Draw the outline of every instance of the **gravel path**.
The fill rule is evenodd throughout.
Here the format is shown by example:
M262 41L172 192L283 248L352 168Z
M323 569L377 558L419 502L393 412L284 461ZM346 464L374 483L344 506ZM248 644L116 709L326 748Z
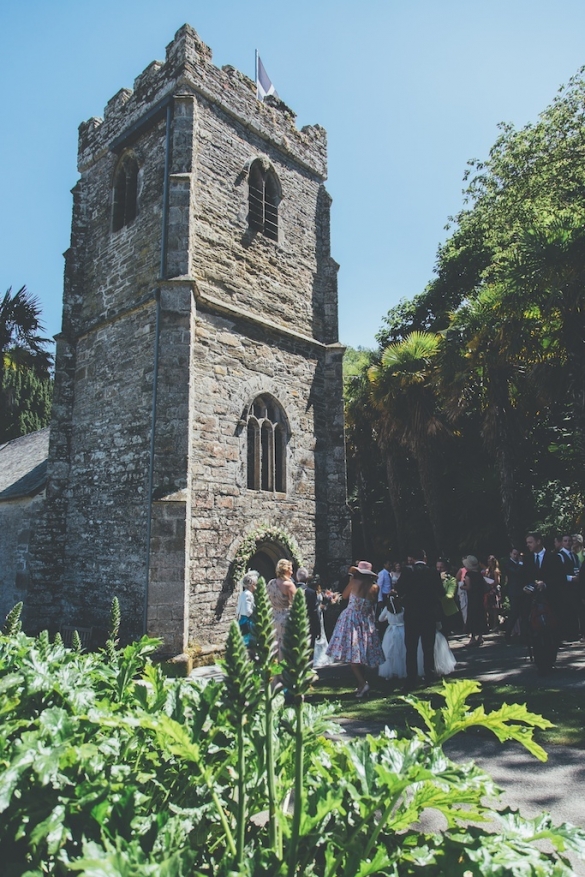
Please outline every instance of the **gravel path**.
M510 806L519 808L525 816L536 816L544 810L550 813L557 823L569 822L585 829L585 749L560 745L548 746L548 762L542 763L535 759L518 744L511 743L501 744L496 740L481 736L460 736L449 742L445 748L450 757L459 761L472 759L492 776L498 786L504 791L503 802ZM559 691L559 697L564 689L582 690L585 699L585 644L577 643L564 646L559 653L556 669L544 677L540 677L528 659L526 649L520 645L506 646L501 635L487 636L484 647L471 649L465 647L466 637L455 638L449 642L458 662L454 676L458 678L474 678L481 682L503 682L523 687L527 690L546 687ZM343 721L344 729L350 735L379 732L381 726L368 727L362 722ZM585 864L573 861L576 874L585 875Z

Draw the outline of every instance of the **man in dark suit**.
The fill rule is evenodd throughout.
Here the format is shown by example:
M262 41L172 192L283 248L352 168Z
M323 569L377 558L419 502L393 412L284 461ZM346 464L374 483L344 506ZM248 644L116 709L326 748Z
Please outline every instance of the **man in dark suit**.
M320 624L318 604L316 591L307 584L309 576L308 570L301 566L297 571L296 577L297 585L303 590L306 604L310 633L310 643L311 651L314 651L315 642L316 638L320 636Z
M579 561L577 557L572 551L572 537L567 535L556 537L555 542L560 541L558 555L562 563L564 578L562 589L562 606L561 631L563 638L569 641L579 640L580 632L579 618L580 614L580 602L578 588L578 581Z
M542 613L545 623L540 630L531 632L535 661L540 672L546 672L554 666L559 644L559 620L561 616L563 595L563 568L559 555L544 548L542 536L538 531L527 534L526 543L529 552L524 563L524 574L525 588L544 605L550 607L550 613Z
M407 681L405 687L410 689L416 687L418 680L418 643L420 638L422 643L425 679L429 683L435 675L434 651L436 624L440 617L441 599L444 593L441 578L438 571L427 566L425 552L420 549L412 552L414 563L411 571L404 569L400 578L398 591L404 607L404 615Z
M520 620L521 629L524 625L525 619L522 613L523 597L523 565L521 559L520 551L514 546L510 552L509 556L502 564L502 571L506 577L506 592L510 605L510 612L507 621L505 631L505 638L508 644L511 640L512 632L519 618ZM522 636L526 632L522 629Z

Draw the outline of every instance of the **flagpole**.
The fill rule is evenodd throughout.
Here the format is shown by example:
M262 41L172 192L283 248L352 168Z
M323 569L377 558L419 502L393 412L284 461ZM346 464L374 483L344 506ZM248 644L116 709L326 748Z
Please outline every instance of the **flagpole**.
M255 53L255 74L256 94L258 100L258 51L256 48Z

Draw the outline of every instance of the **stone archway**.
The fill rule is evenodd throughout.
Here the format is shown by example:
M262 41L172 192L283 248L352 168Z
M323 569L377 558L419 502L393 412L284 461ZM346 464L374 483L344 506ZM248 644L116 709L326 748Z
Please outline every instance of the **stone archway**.
M248 533L241 542L230 565L230 571L229 575L232 589L248 569L257 569L267 581L274 577L275 568L279 559L284 558L291 560L297 569L303 562L296 540L290 534L276 526L261 525L254 530Z
M246 568L257 570L264 578L266 582L275 577L276 564L280 559L285 558L292 561L295 566L299 566L290 549L275 541L264 541L256 544L256 551L248 560Z

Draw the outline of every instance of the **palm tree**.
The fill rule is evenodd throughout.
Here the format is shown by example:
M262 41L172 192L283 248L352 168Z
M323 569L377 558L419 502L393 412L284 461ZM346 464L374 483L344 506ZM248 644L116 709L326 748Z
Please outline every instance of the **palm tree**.
M391 458L393 442L400 444L411 453L417 464L420 482L437 549L444 550L446 543L446 534L439 481L439 450L441 441L450 434L439 411L434 382L437 356L441 341L441 336L423 332L413 332L403 340L391 344L384 350L379 364L370 367L368 374L372 387L372 399L381 417L383 441L387 454ZM387 468L390 482L394 480L393 460L389 459Z
M552 372L557 376L556 385L564 387L574 448L579 462L577 470L580 475L580 488L585 491L585 368L585 235L582 216L564 211L550 221L545 221L524 231L520 238L515 258L509 268L509 283L513 294L531 303L532 308L538 308L541 328L540 334L543 352L532 373L533 380L540 383L543 372Z
M10 287L0 302L0 411L5 411L8 404L5 382L5 373L7 369L28 370L38 378L45 379L49 377L52 358L46 349L49 339L43 338L39 333L45 330L41 322L41 310L39 300L27 291L25 285L13 295Z

